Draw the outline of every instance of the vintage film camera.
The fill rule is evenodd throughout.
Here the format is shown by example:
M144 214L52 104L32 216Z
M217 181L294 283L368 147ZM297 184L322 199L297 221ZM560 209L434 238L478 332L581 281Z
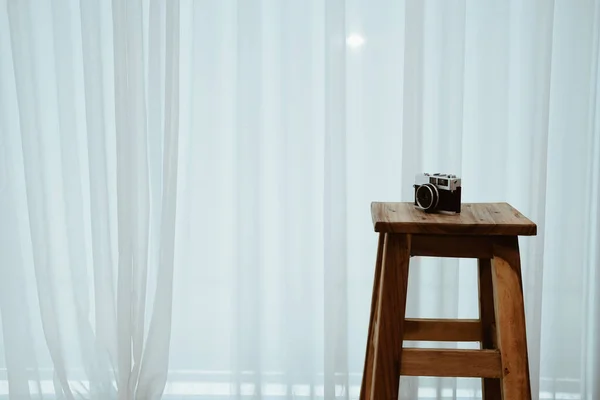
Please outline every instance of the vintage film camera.
M446 212L460 213L461 209L461 179L454 175L437 173L433 174L424 173L416 175L414 187L415 191L415 198L414 203L416 207L426 212L437 212L441 211Z

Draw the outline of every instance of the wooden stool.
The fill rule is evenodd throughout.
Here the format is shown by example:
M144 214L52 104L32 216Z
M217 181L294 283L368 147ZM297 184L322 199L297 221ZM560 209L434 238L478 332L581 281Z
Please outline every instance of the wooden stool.
M461 215L427 214L415 208L413 203L372 203L371 209L375 232L380 232L364 371L360 396L360 400L398 400L400 376L473 377L483 378L483 400L531 400L522 283L518 239L518 235L536 235L537 226L508 204L502 203L462 204ZM480 319L460 320L405 319L409 264L410 256L478 258ZM403 340L422 341L477 341L481 343L481 350L403 348Z

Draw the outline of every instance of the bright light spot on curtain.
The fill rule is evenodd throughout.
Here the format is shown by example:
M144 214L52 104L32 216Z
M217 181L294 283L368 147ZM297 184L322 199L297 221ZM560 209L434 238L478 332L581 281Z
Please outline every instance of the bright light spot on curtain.
M365 42L365 38L362 36L357 34L353 34L347 37L347 45L351 47L356 48L361 47Z

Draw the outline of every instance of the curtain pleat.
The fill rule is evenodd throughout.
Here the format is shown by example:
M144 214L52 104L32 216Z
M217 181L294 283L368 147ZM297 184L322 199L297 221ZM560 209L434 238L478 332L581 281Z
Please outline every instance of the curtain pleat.
M330 1L325 4L325 23L324 98L324 117L325 123L323 151L323 207L323 282L324 322L323 326L324 338L324 398L349 398L348 355L346 350L348 345L348 305L347 296L348 284L347 255L347 213L346 198L347 192L346 169L346 114L347 110L346 93L346 56L345 45L346 5L344 1Z
M60 155L59 144L51 141L51 135L43 135L43 129L56 133L55 114L46 108L54 105L48 97L57 94L52 92L51 83L42 81L38 70L47 67L52 68L51 61L53 54L45 52L47 41L51 36L47 25L43 25L35 32L33 26L39 21L41 10L30 8L24 3L9 3L7 9L12 45L15 85L17 89L17 97L26 189L26 197L35 270L36 285L44 335L54 367L53 382L55 392L59 398L74 399L67 381L64 346L61 340L61 328L59 322L68 311L57 296L57 282L64 273L56 274L52 269L52 259L65 261L60 251L65 249L61 238L64 225L60 218L64 213L58 197L52 195L54 189L62 190L60 167L57 162Z

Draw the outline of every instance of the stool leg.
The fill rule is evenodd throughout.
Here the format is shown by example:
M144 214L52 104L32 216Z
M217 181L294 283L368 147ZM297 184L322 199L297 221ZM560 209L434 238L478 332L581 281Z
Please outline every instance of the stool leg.
M502 361L502 375L501 382L503 400L531 400L531 394L527 348L525 315L518 243L518 237L510 237L501 240L494 247L493 252L494 256L492 262L492 275L494 290L494 299L497 324L497 339Z
M481 343L481 349L496 349L496 343L494 307L493 285L492 280L491 259L478 259L479 291L479 300L480 318L482 330L481 335L482 338ZM482 400L501 400L501 393L500 380L491 378L482 378Z
M380 232L376 259L371 308L366 352L360 395L360 400L366 400L367 396L367 393L370 393L372 387L371 382L372 377L371 373L367 373L367 371L372 371L374 356L374 348L372 344L372 339L375 326L375 319L378 307L379 284L381 276L383 251L384 246L385 234Z
M371 375L371 390L365 394L367 400L398 400L404 322L408 279L408 271L410 255L410 236L405 234L392 234L388 233L385 237L382 266L373 336L372 339L374 356L372 370L365 372Z

